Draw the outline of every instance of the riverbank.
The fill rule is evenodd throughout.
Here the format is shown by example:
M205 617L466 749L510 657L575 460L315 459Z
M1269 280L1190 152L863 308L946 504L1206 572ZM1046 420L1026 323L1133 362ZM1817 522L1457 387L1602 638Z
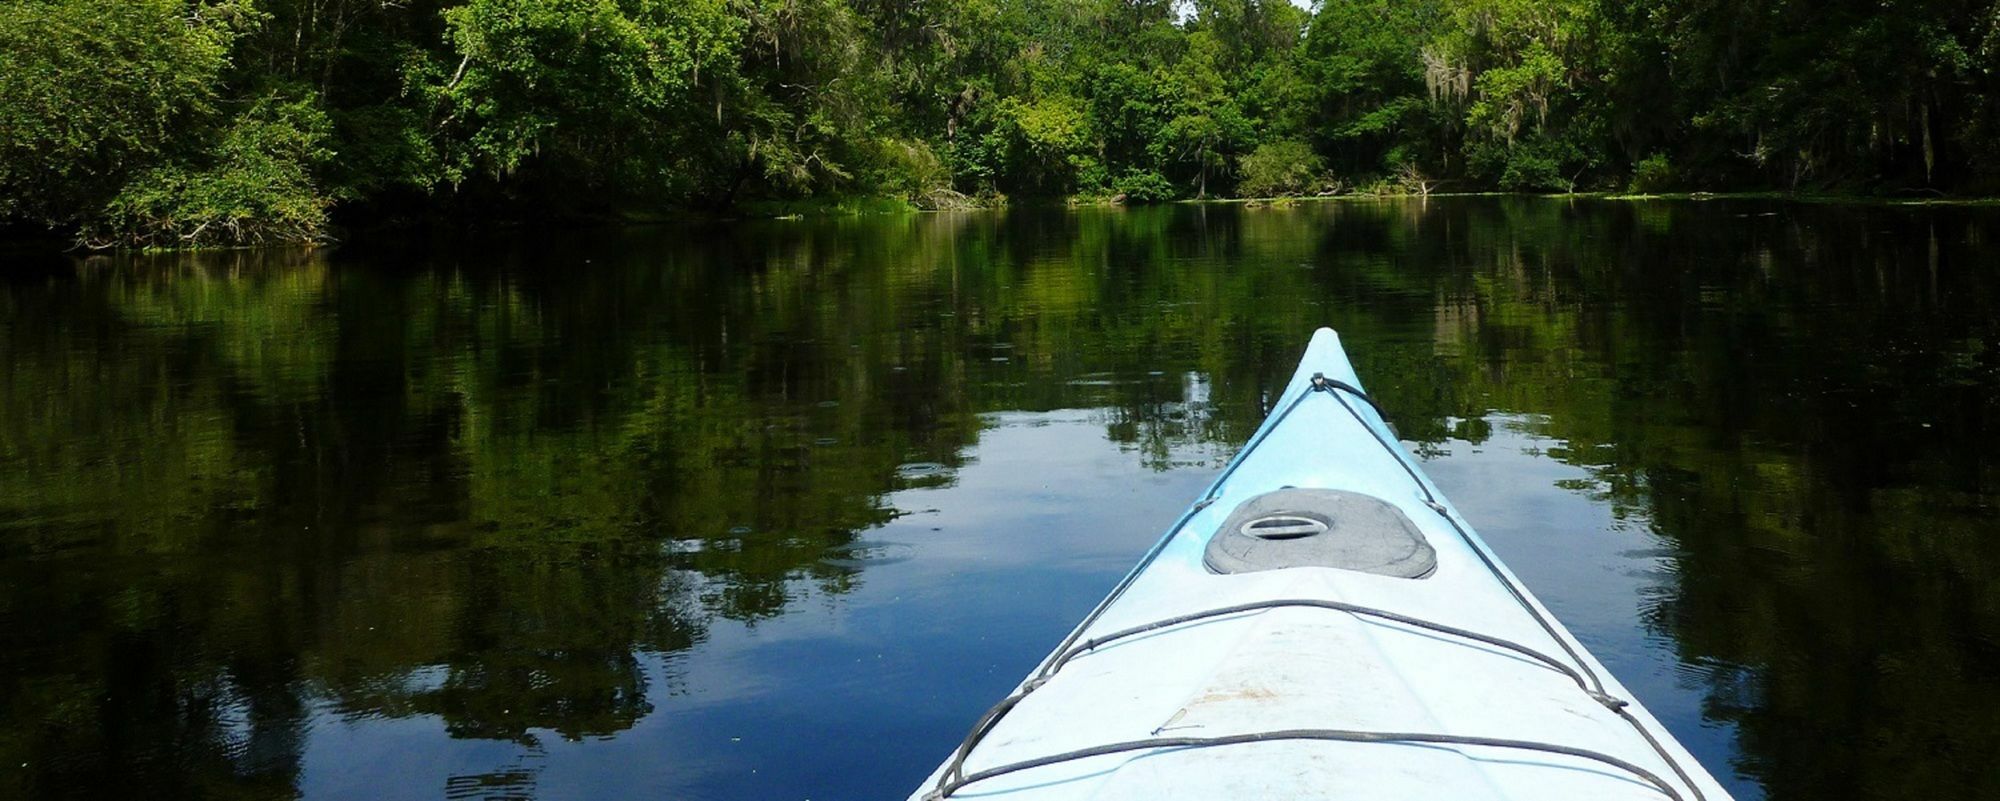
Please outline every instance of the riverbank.
M310 248L334 245L360 237L444 231L518 230L547 225L576 228L722 223L757 220L798 220L889 215L1044 209L1131 208L1174 205L1195 206L1206 205L1281 208L1313 203L1492 197L1641 202L1766 201L1818 205L2000 207L2000 196L1962 197L1938 196L1900 197L1833 192L1750 191L1645 193L1615 192L1533 193L1467 191L1463 192L1348 192L1336 194L1190 198L1159 202L1131 202L1115 196L1071 196L1060 198L1025 198L956 196L959 202L939 209L904 198L877 196L750 201L717 212L690 208L622 209L613 213L565 216L536 222L512 216L469 219L423 217L337 226L333 234L322 241L265 243L259 245L91 249L54 233L20 228L0 232L0 257L46 257L53 254L171 253Z

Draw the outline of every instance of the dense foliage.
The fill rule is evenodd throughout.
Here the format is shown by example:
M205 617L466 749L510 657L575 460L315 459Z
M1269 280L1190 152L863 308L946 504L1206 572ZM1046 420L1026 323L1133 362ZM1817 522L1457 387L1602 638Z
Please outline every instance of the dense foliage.
M91 245L204 245L316 239L336 210L362 220L429 215L581 214L884 194L935 208L1003 197L1120 196L1130 200L1371 190L1832 189L1878 192L1987 192L2000 178L1992 153L2000 142L2000 5L1991 0L1833 0L1719 4L1702 0L1317 0L1309 11L1284 0L8 0L0 19L0 221L72 231Z

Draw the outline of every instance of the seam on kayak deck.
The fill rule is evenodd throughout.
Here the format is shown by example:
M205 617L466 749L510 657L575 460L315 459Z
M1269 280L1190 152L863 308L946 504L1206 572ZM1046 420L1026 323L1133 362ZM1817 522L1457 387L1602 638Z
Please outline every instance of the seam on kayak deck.
M1202 748L1292 740L1309 740L1352 743L1433 744L1485 747L1532 751L1574 757L1615 767L1641 779L1674 801L1685 801L1684 797L1660 776L1627 760L1597 751L1558 744L1500 738L1409 732L1383 732L1328 729L1290 729L1211 737L1160 737L1106 744L1002 765L944 781L924 798L931 800L946 798L964 786L1010 774L1042 767L1101 756L1156 749Z
M1123 629L1086 640L1059 654L1052 664L1051 673L1078 657L1112 642L1188 623L1247 612L1281 608L1317 608L1343 612L1362 617L1371 617L1497 647L1527 657L1568 677L1600 703L1622 706L1627 702L1607 696L1602 700L1576 670L1553 657L1516 642L1473 631L1384 610L1340 601L1306 598L1280 598L1254 601L1182 614Z

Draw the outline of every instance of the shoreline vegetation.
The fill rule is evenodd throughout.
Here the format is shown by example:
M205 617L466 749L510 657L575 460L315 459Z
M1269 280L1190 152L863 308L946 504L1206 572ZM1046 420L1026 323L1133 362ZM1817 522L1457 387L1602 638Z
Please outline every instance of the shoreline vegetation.
M1003 210L1009 208L1110 208L1167 205L1234 205L1252 207L1286 207L1310 203L1498 197L1625 202L1662 201L1689 202L1718 201L1770 201L1794 203L1878 206L2000 206L2000 195L1961 196L1936 195L1894 196L1833 191L1805 192L1781 191L1709 191L1697 190L1666 192L1588 191L1561 193L1512 192L1492 190L1362 193L1233 197L1183 198L1155 202L1135 203L1113 197L1072 196L1060 199L1036 199L1026 203L996 202L930 209L895 197L850 198L826 203L808 201L748 205L729 214L700 216L685 214L621 214L614 222L640 224L721 220L794 219L882 214L913 214Z
M780 221L905 214L910 215L993 212L1014 209L1089 209L1142 208L1178 205L1210 205L1282 209L1322 203L1354 203L1490 197L1512 197L1556 201L1651 202L1772 201L1781 203L1927 207L2000 207L2000 196L1949 196L1895 197L1839 192L1735 191L1716 192L1702 191L1639 193L1615 191L1552 193L1488 191L1446 191L1426 193L1362 193L1244 197L1185 198L1136 204L1103 197L1038 198L1026 203L993 202L929 209L901 198L867 197L746 204L724 213L693 213L683 210L641 212L628 210L580 220L586 224L616 227L749 221ZM314 248L337 245L348 239L344 232L329 230L310 240L191 246L152 246L121 248L91 248L43 231L30 235L0 235L0 254L47 254L65 251L78 255L192 253L273 248ZM511 230L541 223L488 217L461 227ZM386 230L380 226L362 226L356 233L363 237ZM433 226L433 220L412 227Z
M799 219L884 214L913 214L994 211L1012 208L1047 209L1119 208L1170 205L1227 205L1280 208L1312 203L1422 200L1480 197L1516 197L1549 200L1579 200L1621 202L1669 201L1674 202L1745 201L1872 206L1935 206L1958 207L2000 206L2000 195L1961 196L1923 195L1892 196L1834 191L1711 191L1697 190L1666 192L1590 191L1547 193L1470 190L1465 191L1399 192L1188 198L1139 203L1113 197L1074 196L1058 199L1042 198L1023 203L989 202L932 209L894 197L869 197L748 204L727 214L693 215L682 213L625 213L610 221L623 224L649 224L712 221Z
M616 227L755 221L792 221L846 217L994 212L1012 209L1098 209L1158 207L1176 205L1213 205L1265 209L1286 209L1321 203L1356 203L1489 197L1514 197L1556 201L1649 202L1773 201L1782 203L1925 207L2000 207L2000 196L1940 197L1894 197L1835 192L1785 192L1769 191L1636 193L1612 191L1555 194L1493 191L1452 191L1423 194L1403 193L1190 198L1134 204L1101 197L1042 198L1023 203L972 204L947 208L925 208L901 198L868 197L747 204L724 213L693 214L685 210L637 212L625 211L570 222ZM92 249L47 233L34 236L0 237L0 254L57 256L63 250L73 255L194 253L253 249L325 247L403 227L364 226L353 232L329 230L314 239L301 241ZM465 229L512 230L544 223L490 217L458 226ZM429 221L409 227L429 229L436 221Z
M48 239L91 250L172 250L323 243L337 231L548 220L640 221L866 213L898 210L1219 200L1260 204L1333 197L1499 192L1604 198L1740 196L1898 203L1992 203L2000 176L2000 0L1848 0L1731 5L1695 0L729 0L17 0L0 7L0 192L0 239Z

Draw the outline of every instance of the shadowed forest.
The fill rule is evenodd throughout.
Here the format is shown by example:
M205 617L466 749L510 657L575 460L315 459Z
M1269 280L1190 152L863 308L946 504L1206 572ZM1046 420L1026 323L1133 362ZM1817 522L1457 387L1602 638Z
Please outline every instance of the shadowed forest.
M11 235L55 238L93 247L194 247L325 240L339 224L761 213L802 209L943 208L1069 198L1146 202L1185 198L1486 190L1549 191L1788 190L1920 196L1991 193L2000 177L2000 7L1989 0L1775 0L1318 0L1307 10L1285 0L12 0L0 15L0 222Z

